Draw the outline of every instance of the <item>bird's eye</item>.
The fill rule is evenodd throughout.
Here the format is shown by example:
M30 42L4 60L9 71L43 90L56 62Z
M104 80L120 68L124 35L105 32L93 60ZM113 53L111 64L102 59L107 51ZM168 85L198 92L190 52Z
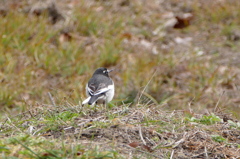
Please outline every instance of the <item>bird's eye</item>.
M104 74L108 72L106 71L105 69L103 72Z

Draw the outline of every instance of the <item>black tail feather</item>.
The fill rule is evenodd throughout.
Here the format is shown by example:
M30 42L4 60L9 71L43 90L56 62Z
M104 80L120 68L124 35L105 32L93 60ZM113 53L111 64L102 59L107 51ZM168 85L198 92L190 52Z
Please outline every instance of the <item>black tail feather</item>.
M101 94L93 96L92 95L88 103L90 105L94 104L99 98L99 97L103 95Z

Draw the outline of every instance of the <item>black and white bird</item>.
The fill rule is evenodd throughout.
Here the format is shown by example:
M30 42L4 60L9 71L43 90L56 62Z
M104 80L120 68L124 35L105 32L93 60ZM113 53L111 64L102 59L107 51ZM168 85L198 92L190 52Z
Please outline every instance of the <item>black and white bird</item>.
M103 67L101 67L96 70L89 81L88 82L86 86L86 93L88 97L88 98L83 101L82 104L82 105L87 104L91 105L98 104L106 104L112 100L114 95L114 84L113 80L109 77L109 72L113 71L114 70L109 70Z

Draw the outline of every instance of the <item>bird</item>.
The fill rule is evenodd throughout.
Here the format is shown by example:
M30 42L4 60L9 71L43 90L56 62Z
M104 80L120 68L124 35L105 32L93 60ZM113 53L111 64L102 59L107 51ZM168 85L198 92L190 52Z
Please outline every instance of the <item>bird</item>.
M97 69L96 69L92 76L86 85L86 93L88 97L82 103L82 105L88 104L90 105L101 104L105 104L105 105L112 100L114 96L114 92L115 88L114 89L114 84L113 80L109 77L109 73L113 71L114 70L108 70L107 68L101 67Z

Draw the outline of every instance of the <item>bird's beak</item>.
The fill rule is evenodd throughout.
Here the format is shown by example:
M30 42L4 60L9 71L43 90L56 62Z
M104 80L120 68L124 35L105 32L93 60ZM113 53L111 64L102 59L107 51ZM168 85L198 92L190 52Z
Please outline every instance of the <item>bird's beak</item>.
M107 70L108 73L112 72L114 69L110 69L112 70Z

